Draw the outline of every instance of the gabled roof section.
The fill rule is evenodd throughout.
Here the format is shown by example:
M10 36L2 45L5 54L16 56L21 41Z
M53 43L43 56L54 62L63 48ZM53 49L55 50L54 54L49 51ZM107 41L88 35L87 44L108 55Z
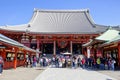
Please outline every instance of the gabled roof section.
M26 31L28 27L26 27L30 25L26 24L23 24L21 25L16 25L12 26L14 25L8 25L2 26L1 25L0 30L7 30L17 32L17 31L22 32L20 31L24 32L23 31L25 32Z
M108 30L99 36L94 39L98 40L109 41L113 39L119 35L119 31L116 30L111 28L111 26Z
M0 40L1 42L9 44L15 46L19 47L23 47L23 44L20 43L16 41L5 36L1 34L0 35Z
M14 46L18 47L22 47L24 49L28 51L35 52L35 53L38 52L39 54L39 51L35 50L23 45L23 44L20 43L16 41L5 36L1 34L0 35L0 42L8 44Z
M109 44L115 42L119 42L120 40L120 32L116 37L109 41L104 44Z
M72 34L91 34L104 32L107 28L108 27L99 26L101 25L96 25L92 19L89 13L89 10L88 9L78 10L43 10L35 9L33 14L32 18L29 23L22 25L13 26L1 27L0 29L6 30L17 31L26 31L26 30L30 32L41 33L56 33L65 34L63 33L67 34L69 33Z

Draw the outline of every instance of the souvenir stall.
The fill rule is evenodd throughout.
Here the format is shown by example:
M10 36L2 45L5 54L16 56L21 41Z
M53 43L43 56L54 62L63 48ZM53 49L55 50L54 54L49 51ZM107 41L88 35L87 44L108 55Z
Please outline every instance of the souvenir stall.
M28 51L33 52L35 55L36 50L31 49L18 42L11 39L1 34L0 35L0 55L3 57L4 61L4 69L15 68L15 70L17 66L21 66L25 65L25 56Z
M120 67L120 34L117 35L119 36L117 36L111 40L101 45L102 48L103 46L103 56L107 58L111 58L115 60L116 61L115 65L116 67Z

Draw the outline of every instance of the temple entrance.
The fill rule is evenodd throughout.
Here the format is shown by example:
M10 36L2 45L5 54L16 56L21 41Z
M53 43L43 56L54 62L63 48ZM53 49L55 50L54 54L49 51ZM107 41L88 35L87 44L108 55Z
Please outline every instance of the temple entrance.
M82 44L78 43L73 43L73 54L82 54Z
M62 42L64 41L57 43L56 50L56 54L62 54L60 53L70 52L70 46L68 42Z
M53 43L43 43L42 46L42 53L45 54L53 54Z
M52 43L43 43L41 46L41 50L43 54L53 54L54 52L54 44ZM70 43L69 43L65 46L64 47L57 44L59 43L56 43L56 44L56 48L55 53L58 55L62 53L69 52L71 52L70 48L71 50L70 46ZM72 46L72 54L82 54L82 44L78 43L73 43Z
M60 54L65 52L69 52L69 48L67 47L63 48L57 47L56 52L56 54Z

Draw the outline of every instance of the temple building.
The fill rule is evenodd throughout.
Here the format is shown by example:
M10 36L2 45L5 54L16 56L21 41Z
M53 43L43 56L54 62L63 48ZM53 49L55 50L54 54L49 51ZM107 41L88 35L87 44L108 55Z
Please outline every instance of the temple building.
M54 55L59 54L63 52L69 52L73 54L79 54L83 53L82 45L90 41L90 40L95 38L108 29L108 26L100 25L95 23L90 15L89 10L85 9L81 10L43 10L35 9L33 13L33 15L31 19L27 24L15 25L9 26L11 25L1 26L0 29L0 33L6 35L6 36L15 40L33 49L36 49L46 54L52 54ZM114 28L118 29L119 28L118 26L114 27Z
M84 54L88 57L94 57L96 60L98 57L106 59L106 61L112 59L110 60L114 59L115 61L114 66L115 64L115 69L119 69L120 67L120 31L112 28L111 27L99 36L89 41L89 42L82 45L84 50L85 49L86 49L85 53L87 54ZM88 52L89 50L89 54Z

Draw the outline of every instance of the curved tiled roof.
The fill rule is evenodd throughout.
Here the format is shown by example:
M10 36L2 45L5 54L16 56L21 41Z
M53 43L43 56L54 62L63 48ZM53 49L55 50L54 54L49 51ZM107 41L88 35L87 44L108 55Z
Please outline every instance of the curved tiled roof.
M110 28L101 35L95 38L97 40L109 41L113 39L117 36L119 35L119 31L114 29L110 27Z
M20 43L16 41L5 36L1 34L0 35L0 42L3 42L7 44L13 45L19 47L23 47L23 44Z
M42 33L54 33L57 34L55 33L65 34L63 33L69 34L67 33L79 34L81 33L86 34L97 33L104 32L107 28L108 27L96 25L92 19L89 13L89 10L85 9L86 10L43 10L35 9L32 18L29 23L21 26L20 25L16 26L13 26L3 27L0 29L5 29L15 31L13 30L18 31L24 31L28 30L29 32Z

